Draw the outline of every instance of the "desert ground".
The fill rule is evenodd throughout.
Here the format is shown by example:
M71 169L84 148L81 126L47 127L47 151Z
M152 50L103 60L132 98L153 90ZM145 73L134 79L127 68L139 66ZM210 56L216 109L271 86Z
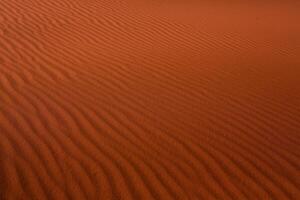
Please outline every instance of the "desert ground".
M175 200L241 199L268 200L300 199L300 2L290 0L264 1L152 0L0 0L0 200L41 200L45 199L64 200L102 199L129 200L146 200L150 199Z

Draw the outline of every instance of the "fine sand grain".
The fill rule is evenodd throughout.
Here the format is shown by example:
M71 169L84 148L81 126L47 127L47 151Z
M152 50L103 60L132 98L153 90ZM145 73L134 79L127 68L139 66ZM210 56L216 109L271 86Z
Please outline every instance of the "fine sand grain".
M300 4L295 1L255 1L137 0L0 0L0 200L79 199L135 199L190 200L205 199L253 199L257 200L274 199L300 199Z

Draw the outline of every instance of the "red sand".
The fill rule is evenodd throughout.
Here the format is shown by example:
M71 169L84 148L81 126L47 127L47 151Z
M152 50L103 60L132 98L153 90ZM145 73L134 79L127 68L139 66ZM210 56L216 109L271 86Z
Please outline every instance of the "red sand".
M195 199L300 199L300 4L295 1L178 1L156 0L152 1L124 0L0 0L0 195L1 199Z

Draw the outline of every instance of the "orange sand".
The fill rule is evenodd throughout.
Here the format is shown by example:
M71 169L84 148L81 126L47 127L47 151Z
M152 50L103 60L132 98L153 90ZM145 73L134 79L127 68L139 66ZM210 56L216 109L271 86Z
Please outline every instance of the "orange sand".
M295 1L240 1L117 0L0 0L0 200L38 199L79 199L164 199L257 199L300 199L300 4Z

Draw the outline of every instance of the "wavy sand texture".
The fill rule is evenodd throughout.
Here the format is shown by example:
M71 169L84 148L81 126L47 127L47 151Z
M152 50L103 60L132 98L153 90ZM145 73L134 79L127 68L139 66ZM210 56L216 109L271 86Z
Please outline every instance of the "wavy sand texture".
M121 0L0 0L0 199L147 199L300 199L300 11L300 4L292 1L265 2L261 1L177 1L157 0L153 1Z

